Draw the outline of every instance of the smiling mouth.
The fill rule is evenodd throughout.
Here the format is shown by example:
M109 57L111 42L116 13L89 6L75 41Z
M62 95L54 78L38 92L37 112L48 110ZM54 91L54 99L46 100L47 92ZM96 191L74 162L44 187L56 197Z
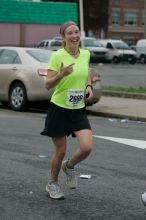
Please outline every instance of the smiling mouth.
M80 41L76 40L73 40L70 42L74 43L78 43Z

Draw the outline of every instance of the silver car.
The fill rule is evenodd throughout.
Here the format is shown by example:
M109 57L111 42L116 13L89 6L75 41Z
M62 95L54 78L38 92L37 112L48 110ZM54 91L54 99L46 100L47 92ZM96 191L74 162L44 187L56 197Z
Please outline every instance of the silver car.
M102 46L96 38L92 37L85 37L81 39L81 46L84 48L89 50L90 52L91 60L89 61L94 62L108 62L112 60L108 59L107 55L108 53L108 49Z
M10 105L11 108L16 111L20 111L24 110L28 107L30 102L37 101L44 101L50 100L52 93L54 89L48 91L45 87L45 83L47 72L47 64L50 57L53 51L35 48L10 47L0 47L0 102L6 105ZM94 95L93 99L86 104L90 105L99 101L101 96L101 87L100 76L97 72L91 71L92 84L94 89L93 91Z
M57 39L53 38L55 39L49 39L43 40L38 44L36 46L37 48L46 49L54 50L55 51L62 47L62 40L61 39Z

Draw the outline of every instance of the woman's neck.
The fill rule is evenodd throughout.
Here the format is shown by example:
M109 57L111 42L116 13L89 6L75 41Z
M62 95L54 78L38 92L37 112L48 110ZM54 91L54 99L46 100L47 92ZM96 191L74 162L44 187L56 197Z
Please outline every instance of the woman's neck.
M79 55L80 52L78 46L77 48L73 48L65 47L64 48L70 55L75 56L75 57Z

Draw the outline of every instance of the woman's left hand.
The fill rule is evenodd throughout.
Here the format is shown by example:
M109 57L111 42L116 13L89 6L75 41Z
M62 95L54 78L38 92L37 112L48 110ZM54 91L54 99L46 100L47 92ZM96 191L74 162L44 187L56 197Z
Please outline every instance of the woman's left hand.
M93 96L93 92L91 88L91 87L88 86L85 91L85 99L87 100L92 98Z

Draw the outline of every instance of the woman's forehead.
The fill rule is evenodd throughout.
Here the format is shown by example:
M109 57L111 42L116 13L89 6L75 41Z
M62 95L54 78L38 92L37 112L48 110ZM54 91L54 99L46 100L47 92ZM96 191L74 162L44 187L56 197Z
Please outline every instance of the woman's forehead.
M74 25L70 25L70 26L66 28L65 32L74 31L79 30L78 26Z

